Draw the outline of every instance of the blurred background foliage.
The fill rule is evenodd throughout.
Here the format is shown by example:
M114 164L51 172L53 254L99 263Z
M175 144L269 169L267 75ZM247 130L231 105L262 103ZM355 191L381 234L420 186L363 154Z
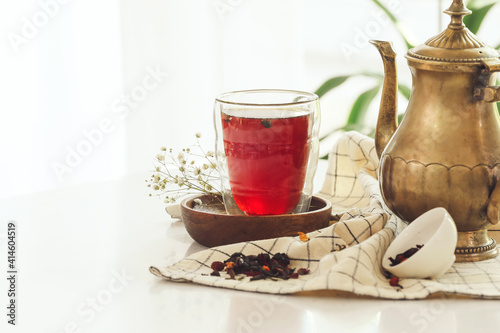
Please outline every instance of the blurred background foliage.
M375 129L375 123L371 126L367 126L365 122L365 117L370 106L378 94L382 87L384 77L382 72L361 71L359 72L333 77L324 82L315 92L320 98L334 89L340 86L351 78L361 76L372 78L374 82L373 86L367 90L361 91L353 103L345 124L322 135L321 141L333 134L340 131L357 131L369 136L373 137ZM479 31L484 20L492 8L500 3L500 0L470 0L466 2L467 8L473 12L464 18L464 23L471 32L475 34ZM378 0L366 0L372 2L386 14L400 37L406 45L407 49L413 48L414 46L404 25L388 7L383 4ZM398 82L399 95L409 101L411 89L409 84ZM400 123L405 110L400 110L398 118ZM495 41L499 43L493 46L500 51L500 41ZM497 104L500 110L500 103ZM321 158L326 159L327 155ZM437 14L443 15L441 12Z

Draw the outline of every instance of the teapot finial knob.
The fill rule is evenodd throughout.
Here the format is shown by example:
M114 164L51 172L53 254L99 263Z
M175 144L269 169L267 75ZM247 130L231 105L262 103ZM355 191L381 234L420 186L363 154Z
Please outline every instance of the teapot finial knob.
M448 28L453 29L462 29L466 26L463 23L463 17L472 13L465 5L463 1L464 0L454 0L451 6L446 10L443 12L451 16L451 21L448 27Z

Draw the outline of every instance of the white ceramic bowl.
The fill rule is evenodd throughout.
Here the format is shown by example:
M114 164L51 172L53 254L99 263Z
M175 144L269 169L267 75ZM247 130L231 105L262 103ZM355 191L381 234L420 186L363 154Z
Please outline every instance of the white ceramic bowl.
M382 261L383 268L399 278L436 278L448 271L455 261L455 257L454 253L457 243L457 230L453 219L447 211L443 208L439 207L431 210L423 214L411 223L401 233L391 244L384 255ZM424 246L409 258L401 263L391 267L389 257L395 258L399 254L417 245L423 244Z

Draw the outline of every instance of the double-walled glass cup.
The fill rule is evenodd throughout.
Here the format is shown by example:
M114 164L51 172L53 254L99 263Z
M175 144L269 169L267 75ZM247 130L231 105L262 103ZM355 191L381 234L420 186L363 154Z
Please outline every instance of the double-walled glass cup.
M319 100L315 94L305 92L284 90L250 90L225 93L216 98L214 109L214 123L216 131L216 144L217 166L221 179L224 205L228 214L237 215L272 215L304 212L308 210L313 190L313 179L317 165L319 150L318 134L320 122Z

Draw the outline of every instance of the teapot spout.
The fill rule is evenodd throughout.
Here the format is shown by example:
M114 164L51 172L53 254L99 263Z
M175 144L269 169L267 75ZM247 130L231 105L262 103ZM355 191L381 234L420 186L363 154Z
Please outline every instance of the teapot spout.
M398 93L397 72L395 60L396 54L392 47L390 42L386 41L370 40L370 43L376 47L381 54L384 65L384 80L381 100L375 136L375 145L377 154L380 159L383 151L396 130L397 126L397 97Z

